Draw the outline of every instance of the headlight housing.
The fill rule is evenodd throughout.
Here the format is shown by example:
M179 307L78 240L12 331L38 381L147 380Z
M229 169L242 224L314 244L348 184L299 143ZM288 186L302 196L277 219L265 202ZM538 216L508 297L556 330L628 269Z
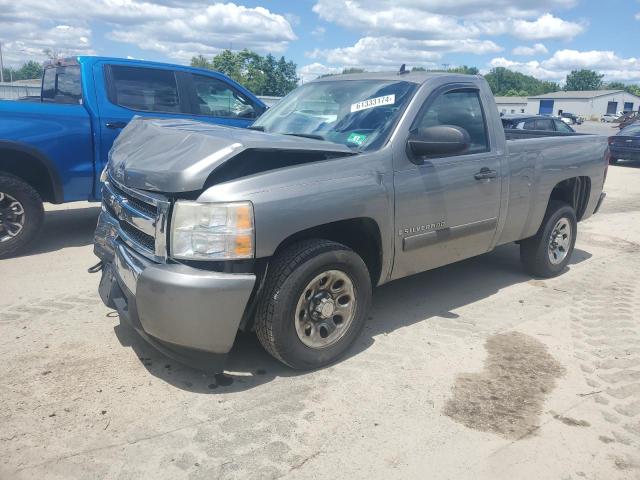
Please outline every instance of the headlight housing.
M217 260L246 259L254 257L254 228L253 207L251 202L209 203L204 203L192 201L177 201L174 206L171 228L171 252L173 257L177 259L200 260Z

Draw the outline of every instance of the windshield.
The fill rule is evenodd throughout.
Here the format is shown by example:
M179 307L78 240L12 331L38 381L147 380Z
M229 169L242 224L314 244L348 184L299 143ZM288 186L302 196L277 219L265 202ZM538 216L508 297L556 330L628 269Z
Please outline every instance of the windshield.
M628 126L624 128L620 131L619 135L631 136L635 136L640 135L640 123L635 123L633 124Z
M360 150L380 148L416 89L416 84L402 81L360 80L335 80L337 81L315 82L299 87L262 115L251 128L262 129L266 132L296 135L327 140Z

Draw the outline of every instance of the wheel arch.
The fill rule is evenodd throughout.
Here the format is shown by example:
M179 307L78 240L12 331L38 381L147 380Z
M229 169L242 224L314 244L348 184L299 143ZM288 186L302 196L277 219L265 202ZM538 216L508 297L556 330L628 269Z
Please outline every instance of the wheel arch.
M274 256L289 246L300 241L314 238L330 240L347 246L356 252L364 261L370 274L372 285L377 285L381 277L383 262L382 237L379 225L372 217L357 217L323 224L302 230L294 233L282 240L274 252Z
M578 222L582 219L586 211L590 196L591 188L591 179L586 176L578 176L569 178L558 182L551 191L547 203L547 209L552 200L561 201L568 204L574 208Z
M0 141L0 171L16 176L32 186L38 193L44 201L54 203L62 203L64 199L62 182L55 166L48 157L38 150L22 143L10 141Z

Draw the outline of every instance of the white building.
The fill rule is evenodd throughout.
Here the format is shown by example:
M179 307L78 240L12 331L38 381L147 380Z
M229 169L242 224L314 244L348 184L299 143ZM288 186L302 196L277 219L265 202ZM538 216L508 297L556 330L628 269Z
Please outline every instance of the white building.
M496 96L495 100L499 113L508 114L512 114L525 113L528 101L526 97L508 97Z
M636 111L640 110L640 97L621 90L600 90L598 91L563 91L528 97L527 107L525 113L532 114L558 115L560 111L571 113L584 117L585 119L598 120L605 114L614 114L618 112Z

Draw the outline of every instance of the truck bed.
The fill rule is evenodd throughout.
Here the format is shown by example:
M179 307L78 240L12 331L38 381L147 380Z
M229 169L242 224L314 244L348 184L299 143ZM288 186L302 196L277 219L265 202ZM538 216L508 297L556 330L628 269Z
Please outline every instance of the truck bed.
M560 132L544 130L533 130L511 129L504 129L505 135L507 141L512 140L518 140L535 138L542 137L569 137L590 135L591 134L573 132L575 133L564 132Z

